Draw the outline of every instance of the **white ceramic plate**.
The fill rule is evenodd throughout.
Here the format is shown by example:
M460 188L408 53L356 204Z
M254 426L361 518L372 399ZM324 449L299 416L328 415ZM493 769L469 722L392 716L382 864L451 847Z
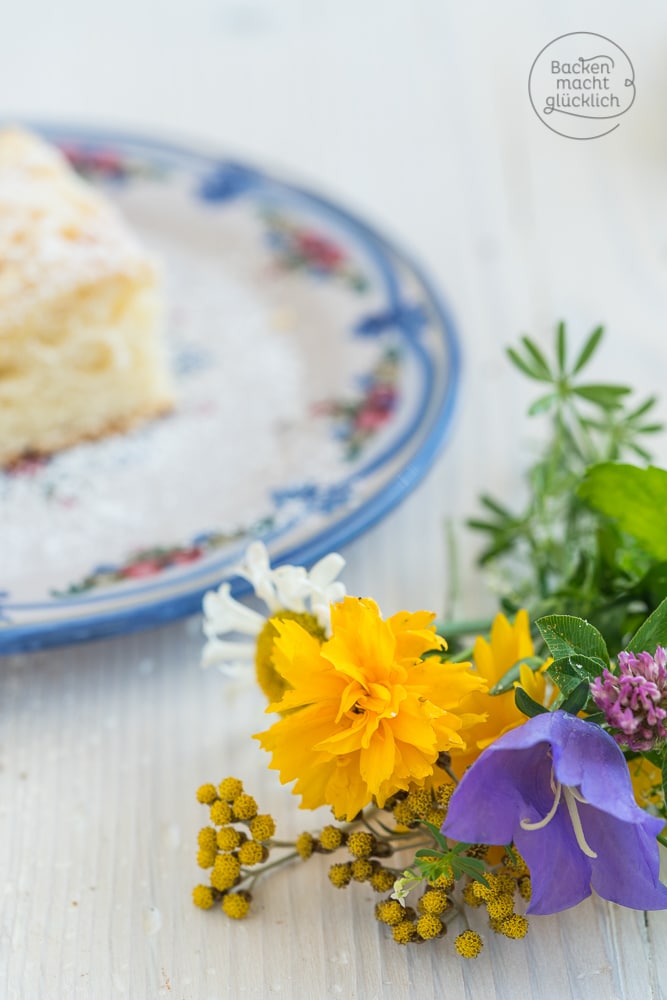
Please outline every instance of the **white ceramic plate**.
M398 503L430 467L449 423L457 384L458 352L454 330L441 301L418 268L365 223L324 198L239 163L137 137L72 128L40 129L65 150L78 170L107 192L164 264L169 298L168 343L179 396L175 413L129 434L79 446L43 462L27 462L0 475L0 652L12 652L138 629L197 611L204 591L228 578L250 539L262 538L274 561L308 563L354 538Z

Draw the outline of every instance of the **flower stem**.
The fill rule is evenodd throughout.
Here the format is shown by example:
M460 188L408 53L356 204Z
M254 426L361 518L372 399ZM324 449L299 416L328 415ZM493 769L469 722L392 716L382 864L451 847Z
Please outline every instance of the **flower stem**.
M472 619L456 621L449 621L445 620L436 622L436 630L437 634L447 637L487 633L491 630L492 621L486 618L482 619Z

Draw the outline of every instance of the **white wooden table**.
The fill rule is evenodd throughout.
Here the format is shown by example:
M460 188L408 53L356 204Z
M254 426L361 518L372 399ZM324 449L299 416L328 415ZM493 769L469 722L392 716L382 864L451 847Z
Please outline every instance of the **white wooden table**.
M474 616L495 607L473 563L476 542L461 525L483 488L511 502L522 495L521 475L538 429L523 418L531 392L502 359L504 347L524 331L549 344L555 322L564 317L578 340L603 320L609 335L595 375L638 385L645 394L664 391L667 252L667 93L664 68L667 10L655 0L633 9L590 0L584 4L472 3L467 7L430 0L338 0L204 0L93 5L80 0L29 1L4 11L0 36L1 115L106 123L219 145L241 157L284 170L356 208L415 253L441 285L456 315L466 359L460 403L447 447L428 478L397 512L345 550L348 590L374 596L387 614L405 607L443 609L450 586L442 529L447 518L457 527L462 575L457 611ZM594 899L559 917L534 918L525 943L490 936L480 959L466 964L456 958L450 942L400 949L372 918L372 894L361 885L336 893L318 860L264 882L257 894L252 918L238 924L192 907L189 890L198 879L193 842L205 816L193 797L198 784L238 773L288 835L310 825L247 735L262 727L262 699L250 690L230 692L218 674L199 671L200 623L195 618L143 634L2 660L0 667L0 996L13 1000L126 997L207 1000L220 997L351 998L587 998L638 1000L667 996L667 914L636 914ZM528 102L527 75L538 50L557 35L578 29L610 35L632 57L638 98L616 133L583 143L553 135L537 120Z

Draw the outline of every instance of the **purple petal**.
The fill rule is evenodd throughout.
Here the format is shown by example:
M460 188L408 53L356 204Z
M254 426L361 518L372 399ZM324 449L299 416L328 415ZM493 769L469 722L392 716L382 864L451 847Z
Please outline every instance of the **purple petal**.
M562 801L556 814L551 822L538 831L528 831L518 826L514 839L515 845L525 860L531 873L532 897L526 912L541 915L552 914L571 907L591 895L591 860L579 848L565 805Z
M664 824L662 820L643 812L644 822L628 823L581 803L579 810L588 843L599 856L592 864L592 886L601 897L630 908L650 910L667 908L667 888L659 880L660 858L659 847L655 837Z
M631 823L641 822L646 815L635 803L631 780L626 761L619 747L610 735L592 723L561 712L554 712L555 723L552 729L554 772L558 780L569 787L579 787L584 798L592 805L605 812ZM662 825L659 821L655 832L660 833Z
M465 773L452 797L442 830L445 835L456 840L470 843L509 844L513 838L519 817L528 816L532 820L541 818L534 805L530 807L526 798L545 800L545 781L536 781L535 777L540 759L546 759L546 752L536 754L530 751L520 754L496 749L497 743L486 750ZM542 815L547 814L554 795L545 803Z
M598 726L562 712L537 716L493 743L464 775L451 800L443 832L453 839L504 845L513 840L531 870L533 897L528 912L547 915L568 908L590 895L592 887L601 897L638 909L667 909L667 888L659 882L659 849L655 838L664 824L636 805L626 761L614 740ZM543 821L553 808L556 782L567 788L577 789L585 801L571 800L581 822L578 839L566 802L562 799L552 817L542 828L530 830L520 824ZM587 856L586 845L597 857Z

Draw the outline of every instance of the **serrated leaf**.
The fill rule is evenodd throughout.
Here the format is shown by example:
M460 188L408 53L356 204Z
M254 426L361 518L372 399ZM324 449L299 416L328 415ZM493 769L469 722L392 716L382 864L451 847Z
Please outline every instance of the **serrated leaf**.
M549 650L555 661L573 657L576 661L577 657L598 658L608 665L609 656L604 638L594 626L580 618L566 615L548 615L537 620L536 624Z
M546 713L548 710L528 695L526 691L520 687L516 687L514 691L516 707L525 715L530 718Z
M572 374L577 374L586 364L596 349L604 333L604 328L599 325L591 334L585 343L575 363Z
M653 655L658 645L667 646L667 598L665 598L641 626L627 645L626 649L636 654L646 650Z
M559 690L561 696L565 698L579 685L580 679L568 669L558 666L552 663L547 670L548 675Z
M653 466L643 469L633 465L607 462L590 467L576 493L592 507L615 520L621 529L634 537L648 554L659 560L667 560L667 470Z
M590 681L601 675L604 669L609 665L608 661L603 660L599 657L589 657L578 654L573 654L553 662L554 666L571 676L576 678L580 682L585 680Z
M561 700L568 698L573 691L583 682L589 683L603 672L605 665L601 660L578 656L564 658L551 664L547 670L549 676L559 690Z

